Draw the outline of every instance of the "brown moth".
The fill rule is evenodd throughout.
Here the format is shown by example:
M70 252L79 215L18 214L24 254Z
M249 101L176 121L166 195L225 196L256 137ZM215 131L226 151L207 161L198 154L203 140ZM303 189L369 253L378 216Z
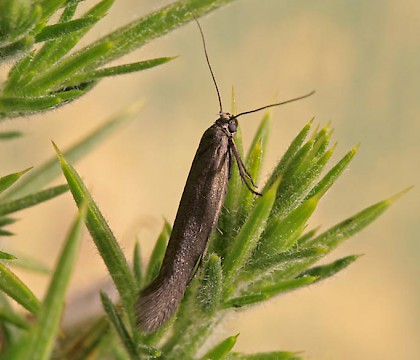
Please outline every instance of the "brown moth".
M255 190L255 184L241 159L234 140L238 124L237 118L243 115L306 98L315 92L282 102L269 105L235 115L223 111L221 99L217 84L208 57L204 36L200 25L196 19L200 31L206 59L216 90L220 107L219 118L204 132L193 161L180 202L170 238L159 274L146 288L140 291L135 307L137 325L140 332L149 333L155 331L171 318L176 311L188 285L206 252L211 232L217 223L227 191L227 187L232 165L235 159L243 182L254 195L262 195Z

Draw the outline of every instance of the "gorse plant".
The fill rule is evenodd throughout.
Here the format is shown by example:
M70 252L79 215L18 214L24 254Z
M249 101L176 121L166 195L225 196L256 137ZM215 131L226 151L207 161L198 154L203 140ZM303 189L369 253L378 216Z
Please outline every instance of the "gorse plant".
M312 266L319 260L349 237L362 229L384 212L399 195L378 203L358 213L318 235L314 230L304 232L308 220L316 208L319 201L347 166L356 152L356 148L352 149L319 180L320 175L335 149L329 146L331 130L327 127L314 131L309 137L311 122L305 126L292 143L266 183L262 197L255 198L241 181L237 169L233 170L223 211L202 267L189 286L176 317L161 329L150 335L139 334L134 325L133 304L137 295L137 289L144 287L155 278L161 265L171 230L169 223L164 224L146 269L142 265L139 245L135 249L132 268L128 265L116 240L78 174L57 149L62 169L74 198L79 208L87 207L86 224L121 296L122 310L118 311L105 294L100 294L109 318L131 358L154 357L161 356L166 359L193 359L211 333L227 312L233 308L240 308L261 302L288 291L303 287L331 276L346 267L357 259L357 255L349 256L321 266ZM268 133L269 115L265 115L246 158L247 168L256 179L260 173ZM233 335L199 358L206 359L238 358L289 359L298 358L296 354L281 352L248 356L230 352L236 339ZM242 153L240 132L235 139Z
M148 335L140 334L135 327L134 304L139 290L152 281L159 271L172 227L165 222L148 263L144 266L139 244L134 247L132 262L127 260L111 230L72 164L124 123L134 111L129 111L112 119L63 153L54 144L59 160L52 158L37 168L24 170L0 177L0 236L12 236L8 228L15 220L16 212L60 195L70 190L79 209L78 214L67 236L43 300L38 299L26 284L15 275L11 267L21 265L40 271L46 271L33 261L17 261L15 255L0 251L0 352L5 359L149 359L299 359L300 355L288 352L277 352L246 355L232 351L238 336L230 336L218 344L206 344L210 350L203 354L203 346L227 312L262 302L280 294L306 286L331 276L354 262L358 256L354 254L323 265L315 264L344 241L368 225L386 210L399 194L371 206L319 234L315 230L306 228L309 219L320 201L351 161L358 148L353 148L336 164L325 171L335 148L330 146L331 130L328 125L311 131L312 121L307 124L296 137L267 180L260 197L254 197L241 181L237 167L233 166L224 207L203 263L188 288L175 317L156 332ZM102 0L81 16L75 17L80 0L2 0L0 4L0 58L12 66L0 92L0 117L9 118L48 110L65 104L87 93L101 78L143 70L162 64L173 58L167 57L147 60L125 65L106 67L107 63L188 22L225 4L231 0L196 0L178 1L116 30L90 45L69 54L86 32L105 16L114 1ZM114 304L104 292L100 294L105 313L98 318L88 319L71 332L59 327L68 282L72 272L81 238L83 223L85 223L119 293L120 303ZM269 131L270 115L266 113L247 153L245 164L254 180L260 177ZM19 138L23 134L18 131L0 132L0 141ZM60 173L64 174L68 184L45 188ZM11 307L11 299L15 300L31 317ZM243 154L240 130L235 139L239 152Z
M80 0L3 0L0 4L0 60L21 56L9 73L7 80L0 93L0 118L7 118L39 112L61 106L87 93L101 78L139 71L160 65L174 58L166 57L117 66L102 67L108 63L144 45L155 38L161 36L193 19L193 15L201 16L233 0L192 0L178 1L122 27L91 44L69 55L69 53L92 27L106 15L115 0L102 0L81 16L74 18ZM61 12L57 24L48 24L49 19ZM34 50L34 44L42 44L38 50Z

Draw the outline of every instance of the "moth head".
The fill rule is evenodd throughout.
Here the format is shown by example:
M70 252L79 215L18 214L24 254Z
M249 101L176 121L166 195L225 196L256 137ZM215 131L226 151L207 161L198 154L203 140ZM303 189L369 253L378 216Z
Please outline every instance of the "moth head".
M235 116L225 112L221 112L218 120L216 120L217 125L218 125L230 136L234 136L236 133L238 125L238 122Z

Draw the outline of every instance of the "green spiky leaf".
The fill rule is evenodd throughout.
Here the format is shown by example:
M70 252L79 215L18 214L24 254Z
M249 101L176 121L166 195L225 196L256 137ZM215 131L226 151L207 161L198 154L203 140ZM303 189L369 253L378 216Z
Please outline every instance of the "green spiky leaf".
M14 255L1 251L0 252L0 260L14 260L17 258ZM8 235L3 233L2 233L1 229L0 231L0 235Z
M126 311L131 317L132 322L134 325L133 310L133 304L137 291L136 282L125 257L118 243L106 221L98 208L80 177L74 169L66 160L54 143L54 145L60 164L76 203L79 209L85 202L87 206L86 225L98 249L119 292Z
M41 42L61 37L72 33L80 30L84 28L92 25L98 21L98 19L93 17L89 17L85 18L77 19L66 22L56 24L44 27L35 37L35 42Z
M18 199L4 202L0 204L0 216L10 214L38 204L51 199L60 195L69 190L67 185L60 185L58 186L54 187L31 194Z
M100 293L102 303L106 313L108 317L118 334L125 348L131 359L138 359L139 355L137 351L137 348L133 340L129 334L117 310L107 295L103 292Z
M19 304L32 313L35 314L38 312L40 306L40 302L28 287L7 267L0 261L0 289Z
M86 211L85 206L77 217L69 233L53 274L46 296L39 310L36 324L31 330L25 343L24 355L20 355L19 359L34 359L45 360L49 359L53 349L55 340L58 334L59 324L64 304L65 295L72 271L77 257L78 251L82 236L83 224Z
M348 256L337 260L333 262L326 265L317 266L309 269L301 274L300 277L311 276L317 277L316 281L320 281L326 278L330 277L334 275L348 266L358 259L361 256L353 255L352 256Z
M4 191L14 184L17 180L19 180L21 176L28 172L28 171L32 169L33 168L29 168L22 171L4 176L0 178L0 193Z
M167 244L172 230L170 224L165 220L162 230L157 240L154 248L150 258L146 273L145 280L145 284L149 283L158 275L165 253Z
M142 103L136 103L120 113L113 116L106 122L95 129L89 134L63 152L64 157L69 161L75 162L93 150L97 145L105 140L112 134L123 127L140 109ZM58 176L61 172L60 166L56 157L52 157L44 163L34 169L0 197L0 199L7 199L21 197L33 192L38 191Z
M0 141L3 140L10 140L25 136L24 135L24 132L20 131L3 131L1 132L0 133Z
M239 334L236 334L238 335L228 337L205 354L201 359L202 360L221 360L226 359L227 356L235 344Z
M139 289L140 288L142 287L144 281L143 276L142 262L140 245L138 241L136 241L133 254L133 273L137 283Z

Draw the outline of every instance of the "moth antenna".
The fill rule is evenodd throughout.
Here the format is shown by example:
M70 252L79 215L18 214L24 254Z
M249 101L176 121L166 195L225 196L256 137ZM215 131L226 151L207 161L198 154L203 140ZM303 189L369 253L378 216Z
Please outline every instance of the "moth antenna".
M252 113L260 111L268 108L277 106L282 105L296 101L307 98L315 93L315 91L311 91L311 92L305 95L287 100L282 102L272 104L268 105L255 109L249 111L243 112L235 116L235 118L236 118L243 115Z
M209 69L214 83L218 98L220 111L220 115L223 111L221 98L218 86L210 63L207 51L205 39L203 31L200 24L198 20L194 14L192 14L198 26L201 36L205 55L208 66Z

